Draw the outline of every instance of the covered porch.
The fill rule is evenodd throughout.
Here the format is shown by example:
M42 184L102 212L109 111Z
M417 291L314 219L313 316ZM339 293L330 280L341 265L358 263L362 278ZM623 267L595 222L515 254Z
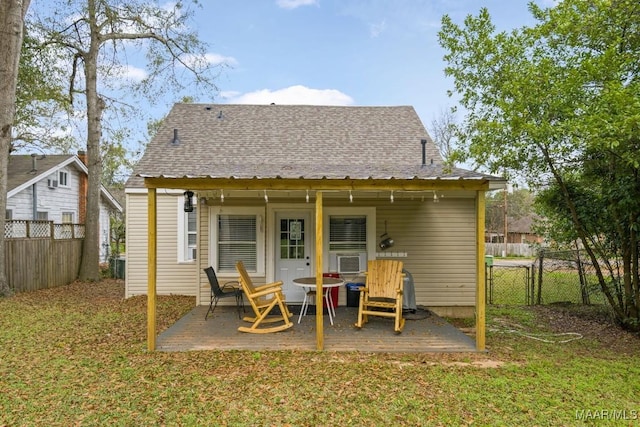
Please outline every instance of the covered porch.
M328 317L324 314L324 350L336 352L358 351L363 352L387 352L410 353L441 352L477 352L475 340L453 326L444 319L430 312L419 310L415 315L407 314L405 328L401 334L394 334L393 329L393 320L373 316L361 330L354 327L358 308L341 306L336 309L334 325L329 324ZM316 315L303 316L299 324L297 315L293 317L294 326L286 331L272 334L249 334L237 331L238 326L244 321L239 320L235 306L220 306L215 309L214 315L205 320L206 306L197 306L168 329L159 334L157 341L157 351L232 350L265 351L317 351L316 332Z
M172 346L172 339L181 340L180 336L194 344L176 344L177 349L244 349L242 342L254 349L262 342L266 349L297 349L347 351L357 350L368 351L398 351L417 352L440 351L483 351L485 346L484 237L484 193L489 187L487 180L394 180L390 182L373 180L331 180L269 179L186 178L144 177L144 183L148 190L148 271L148 321L147 325L148 351L169 350ZM260 188L265 194L265 202L268 203L265 187L271 191L306 192L311 188L314 193L315 223L315 260L314 267L316 282L321 284L324 270L323 263L324 193L330 193L360 191L373 193L388 192L392 204L394 191L405 192L470 191L475 194L475 298L475 317L476 331L474 341L444 322L427 323L431 326L446 324L451 328L437 333L428 327L415 329L409 328L398 336L384 322L382 328L370 325L359 331L352 326L357 316L356 308L351 315L345 315L340 322L330 326L317 314L308 318L304 324L297 324L291 330L262 337L237 331L240 321L236 318L229 319L229 323L212 327L204 323L204 312L200 313L202 320L198 320L198 306L174 328L157 337L156 323L157 237L157 190L165 188L189 189L204 192L217 188L227 190L254 191ZM203 334L207 329L222 334L220 341L228 340L230 347L222 347L216 339ZM316 293L316 306L322 305L322 293ZM194 316L190 325L181 325L188 322L189 316ZM350 310L346 307L339 307L346 312ZM228 332L233 338L225 337ZM460 347L458 341L465 341Z

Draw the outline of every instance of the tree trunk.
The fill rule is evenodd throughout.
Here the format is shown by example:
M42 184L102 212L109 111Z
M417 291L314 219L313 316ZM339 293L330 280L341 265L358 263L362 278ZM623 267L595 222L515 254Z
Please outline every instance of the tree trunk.
M85 235L83 251L79 275L79 280L90 281L99 281L99 251L100 247L99 236L100 202L100 194L102 170L102 162L100 148L102 128L101 121L105 105L104 101L99 97L97 87L97 71L98 57L100 46L99 31L96 29L91 31L91 39L89 51L83 56L86 87L87 117L87 153L88 183L87 206L85 225ZM95 5L94 1L89 1L89 25L96 28Z
M1 212L6 212L7 198L7 187L8 181L7 170L12 137L12 128L15 112L16 92L19 62L23 37L24 17L29 6L30 0L1 0L0 5L0 296L9 296L12 292L7 279L5 261L5 241L4 237L5 217Z

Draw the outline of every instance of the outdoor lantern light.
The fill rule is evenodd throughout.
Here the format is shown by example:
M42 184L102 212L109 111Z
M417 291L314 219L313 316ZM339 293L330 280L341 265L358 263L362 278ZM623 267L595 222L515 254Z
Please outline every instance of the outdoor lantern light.
M383 236L383 237L386 236L379 244L380 249L384 250L389 248L393 246L394 244L394 240L390 237L386 235L386 232Z
M188 190L184 192L185 201L184 199L184 211L187 212L193 212L194 207L193 206L192 198L194 194L192 191Z
M388 235L387 230L387 222L385 219L385 229L384 233L380 236L381 240L379 244L379 248L382 250L386 250L394 245L394 240Z

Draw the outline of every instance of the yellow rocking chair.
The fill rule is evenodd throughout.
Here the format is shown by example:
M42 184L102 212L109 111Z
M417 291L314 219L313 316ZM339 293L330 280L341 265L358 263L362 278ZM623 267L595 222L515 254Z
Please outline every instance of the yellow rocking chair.
M391 260L369 260L366 274L366 281L365 286L360 289L360 295L358 315L358 319L355 326L361 328L368 320L368 316L371 315L394 318L395 321L394 328L395 333L401 333L404 326L405 319L402 316L404 273L402 273L403 265L403 261Z
M282 282L275 282L255 287L242 261L236 262L236 268L240 276L239 281L244 292L244 296L248 299L256 317L244 317L243 320L252 323L251 327L242 326L238 328L238 331L252 333L268 333L281 331L290 328L293 324L290 320L292 314L285 303L285 299L282 293ZM263 323L272 323L275 322L283 322L283 324L269 327L259 327ZM276 307L279 308L279 313L268 316Z

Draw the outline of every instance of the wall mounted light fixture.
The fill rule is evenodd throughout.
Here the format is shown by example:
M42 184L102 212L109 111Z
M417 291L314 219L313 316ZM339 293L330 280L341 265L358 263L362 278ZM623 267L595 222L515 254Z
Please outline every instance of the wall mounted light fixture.
M379 248L382 250L386 250L394 245L394 241L387 233L387 222L385 219L385 232L380 236L381 240L379 244Z
M192 199L194 194L192 191L188 190L183 193L185 198L184 203L184 211L187 212L193 212L194 207L193 206L193 201Z

